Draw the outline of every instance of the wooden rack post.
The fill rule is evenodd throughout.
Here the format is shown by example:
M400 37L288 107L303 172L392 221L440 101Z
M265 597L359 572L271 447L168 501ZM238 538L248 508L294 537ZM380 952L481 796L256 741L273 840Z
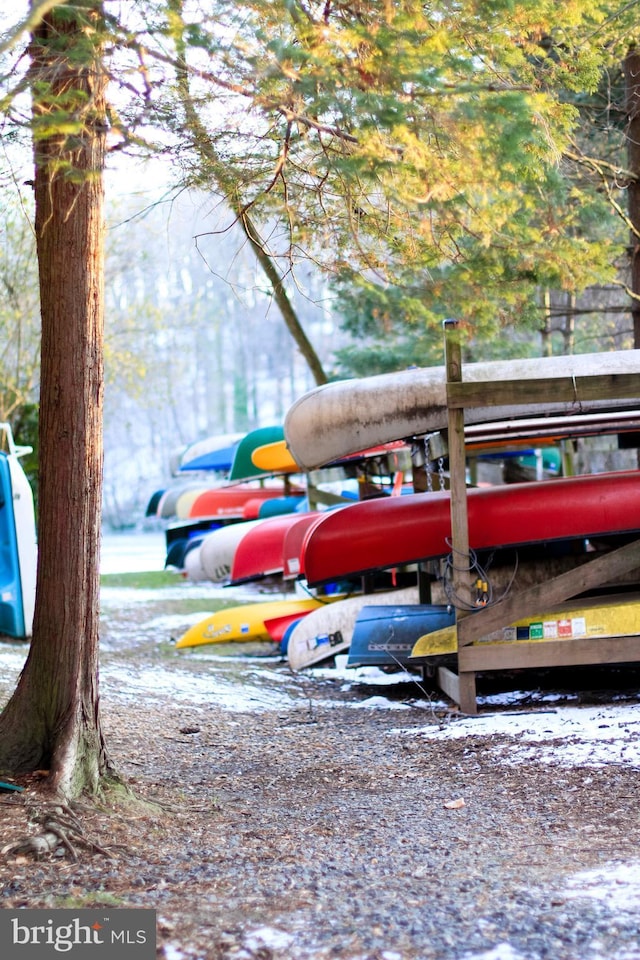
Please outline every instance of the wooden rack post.
M451 526L452 581L458 624L471 613L472 601L470 578L470 559L466 486L466 464L463 407L448 404L448 436ZM455 674L447 668L440 667L438 671L438 684L467 712L476 712L475 673ZM450 383L462 383L462 370L460 328L459 321L445 319L444 324L447 391Z
M440 687L467 713L477 713L476 673L484 671L640 661L640 635L600 639L584 638L538 642L518 641L476 645L476 641L521 618L544 612L544 608L579 595L597 586L605 586L637 570L640 580L640 540L629 543L541 583L535 584L471 615L471 587L468 572L465 580L463 569L469 555L469 544L464 433L464 408L544 403L550 394L579 404L581 400L613 400L640 396L640 374L596 374L577 377L540 378L527 382L516 380L463 382L459 323L445 320L445 330L452 542L455 593L461 605L457 612L457 672L444 667L438 667L437 677Z

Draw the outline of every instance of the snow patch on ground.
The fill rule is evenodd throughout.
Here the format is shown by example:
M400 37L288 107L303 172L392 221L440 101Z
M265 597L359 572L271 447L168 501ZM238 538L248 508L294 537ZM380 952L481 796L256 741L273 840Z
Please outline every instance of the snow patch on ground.
M175 701L187 702L197 705L215 705L234 712L254 712L287 710L299 705L299 700L280 691L276 691L243 680L242 684L228 681L220 676L207 674L201 676L177 671L168 672L164 668L151 666L140 668L108 664L101 669L101 683L104 696L114 699L126 700L143 698L160 702Z
M508 943L502 943L491 949L490 951L479 954L464 954L461 960L525 960L524 956L520 953L512 948Z
M567 899L593 899L601 901L612 911L618 914L637 914L640 909L640 861L631 861L622 863L612 862L600 869L580 872L565 879L562 892Z
M396 710L402 710L411 709L409 704L394 702L381 695L376 696L372 696L364 700L354 702L347 705L355 709L373 709Z
M252 957L263 954L265 950L274 951L285 949L293 942L293 936L283 931L264 926L251 931L244 939L244 946L249 952L248 956Z
M535 761L564 766L584 765L598 767L614 764L640 768L640 703L591 707L560 706L539 712L487 714L453 720L441 726L431 725L418 731L423 738L443 740L480 736L497 736L510 738L508 743L496 744L493 749L498 759L509 764Z

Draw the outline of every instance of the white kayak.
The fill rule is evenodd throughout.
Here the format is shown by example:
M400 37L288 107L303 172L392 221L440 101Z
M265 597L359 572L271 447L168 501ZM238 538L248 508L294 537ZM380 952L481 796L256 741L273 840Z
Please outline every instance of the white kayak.
M335 601L311 611L293 630L288 640L287 655L290 668L296 672L313 665L328 661L338 654L348 651L358 615L363 606L370 604L383 605L419 603L418 586L383 592L362 594Z
M199 561L207 579L215 583L220 583L229 579L237 546L246 533L256 525L265 521L258 519L227 524L213 531L205 536L200 547Z

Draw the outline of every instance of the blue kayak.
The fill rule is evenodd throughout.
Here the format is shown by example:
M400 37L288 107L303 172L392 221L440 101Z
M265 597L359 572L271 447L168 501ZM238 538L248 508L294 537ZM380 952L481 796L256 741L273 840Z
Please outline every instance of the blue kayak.
M415 643L423 635L455 624L455 612L453 607L445 605L404 604L400 605L368 605L363 607L357 616L349 650L347 666L407 667L416 665L410 662L410 656Z

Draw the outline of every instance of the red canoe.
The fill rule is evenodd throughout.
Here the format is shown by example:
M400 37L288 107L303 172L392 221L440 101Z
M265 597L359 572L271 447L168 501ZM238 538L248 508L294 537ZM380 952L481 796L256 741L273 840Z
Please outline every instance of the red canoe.
M296 522L291 525L285 534L282 547L283 561L283 579L298 578L302 573L302 563L301 559L304 540L310 528L325 516L325 512L310 511L299 515Z
M309 514L286 514L262 520L244 534L235 549L230 578L231 585L259 579L263 577L282 573L284 565L283 546L286 532L299 521L301 516L314 518L318 516L317 511Z
M207 490L200 494L191 506L189 513L189 518L208 517L215 517L244 518L243 509L249 499L263 500L283 496L282 487L266 488L237 485L239 486L220 487Z
M478 550L627 533L640 531L640 471L631 471L557 479L546 481L470 489L467 497L470 547ZM315 585L341 577L383 569L447 555L450 551L451 526L449 493L437 492L363 501L325 514L306 532L301 552L301 570L310 584Z

